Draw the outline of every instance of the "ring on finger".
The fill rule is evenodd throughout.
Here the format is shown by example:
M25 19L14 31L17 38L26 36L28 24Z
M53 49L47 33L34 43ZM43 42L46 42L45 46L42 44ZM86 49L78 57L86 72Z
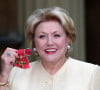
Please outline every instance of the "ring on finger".
M11 53L7 53L7 56L11 56Z

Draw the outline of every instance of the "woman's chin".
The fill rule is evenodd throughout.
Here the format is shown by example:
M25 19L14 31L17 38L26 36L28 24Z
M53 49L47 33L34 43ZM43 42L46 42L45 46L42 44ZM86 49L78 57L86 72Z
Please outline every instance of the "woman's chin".
M57 63L58 62L58 58L45 58L47 59L42 59L44 62L49 63Z

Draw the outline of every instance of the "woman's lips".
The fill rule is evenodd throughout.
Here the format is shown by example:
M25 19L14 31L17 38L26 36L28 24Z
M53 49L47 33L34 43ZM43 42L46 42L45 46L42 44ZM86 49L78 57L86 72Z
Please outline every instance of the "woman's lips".
M45 52L47 54L55 54L57 50L58 49L52 48L50 49L46 49Z

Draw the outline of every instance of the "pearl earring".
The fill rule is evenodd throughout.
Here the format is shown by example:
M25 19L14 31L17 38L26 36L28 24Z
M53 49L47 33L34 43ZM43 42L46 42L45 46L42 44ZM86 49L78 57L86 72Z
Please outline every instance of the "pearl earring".
M37 51L36 48L33 48L33 51L36 52Z
M68 44L67 49L70 49L71 46L69 45Z
M33 48L33 51L36 56L38 56L38 54L36 48Z

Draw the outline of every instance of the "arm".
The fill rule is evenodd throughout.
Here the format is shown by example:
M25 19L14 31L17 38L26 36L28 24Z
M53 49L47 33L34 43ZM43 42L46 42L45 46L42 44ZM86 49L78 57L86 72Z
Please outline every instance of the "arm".
M10 72L12 69L15 62L15 60L17 56L16 50L11 48L7 48L4 52L1 57L1 66L0 79L0 90L6 90L7 83Z

